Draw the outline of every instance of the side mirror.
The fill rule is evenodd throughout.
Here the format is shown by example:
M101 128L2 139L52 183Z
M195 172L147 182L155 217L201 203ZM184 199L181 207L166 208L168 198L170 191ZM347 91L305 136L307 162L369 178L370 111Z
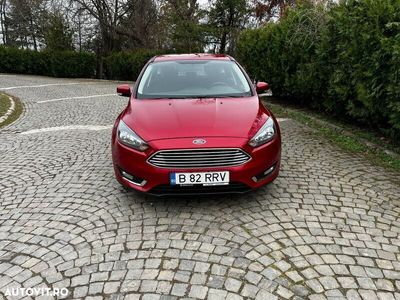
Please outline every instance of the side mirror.
M127 84L122 84L124 85L119 85L117 88L117 93L122 96L129 97L131 96L131 89L129 85Z
M265 82L258 82L256 85L256 89L257 93L263 92L267 90L269 90L269 84Z

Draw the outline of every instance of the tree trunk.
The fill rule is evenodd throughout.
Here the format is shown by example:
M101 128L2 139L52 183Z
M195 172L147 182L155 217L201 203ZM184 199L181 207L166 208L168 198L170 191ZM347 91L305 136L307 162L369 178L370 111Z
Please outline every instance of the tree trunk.
M234 12L235 14L234 7L231 5L230 4L229 11L228 26L228 30L230 33L231 34L230 37L231 38L230 41L228 48L228 54L232 54L231 51L233 52L232 47L233 46L232 43L233 28Z
M1 10L0 15L1 31L2 37L2 41L5 46L6 43L6 38L5 27L3 17L3 13Z
M1 4L0 11L0 21L1 25L2 35L3 44L6 45L8 41L8 26L6 18L6 1L8 0L2 0L0 6Z
M78 38L79 48L79 52L82 52L82 27L81 20L81 16L79 13L78 20Z
M96 48L96 78L101 79L103 78L103 59L102 46L100 45L99 44Z
M38 50L36 37L35 30L33 25L33 21L31 16L30 21L30 26L31 36L33 40L34 50L36 51Z
M234 55L235 45L236 47L235 42L235 38L233 37L231 37L228 47L228 54L230 55Z
M96 77L99 79L103 79L103 58L100 56L98 56L97 59L97 72Z
M223 34L222 34L220 46L220 51L219 49L220 54L224 54L225 52L227 40L227 32L224 30Z

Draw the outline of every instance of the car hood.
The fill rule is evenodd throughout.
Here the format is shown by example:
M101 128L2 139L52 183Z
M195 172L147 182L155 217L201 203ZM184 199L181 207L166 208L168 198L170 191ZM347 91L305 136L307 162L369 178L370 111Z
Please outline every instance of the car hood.
M198 137L234 137L247 138L255 133L256 128L259 128L261 122L266 112L262 108L257 96L244 98L202 99L180 99L172 100L168 99L138 100L132 100L123 117L124 122L146 141L171 138Z

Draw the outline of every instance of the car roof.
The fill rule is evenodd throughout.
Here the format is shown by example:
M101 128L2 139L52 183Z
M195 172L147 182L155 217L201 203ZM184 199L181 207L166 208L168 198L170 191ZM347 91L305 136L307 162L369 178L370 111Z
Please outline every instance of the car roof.
M167 61L186 60L232 60L232 59L229 55L221 54L211 54L201 53L197 53L195 54L177 54L159 55L154 58L155 63L156 62L161 61Z

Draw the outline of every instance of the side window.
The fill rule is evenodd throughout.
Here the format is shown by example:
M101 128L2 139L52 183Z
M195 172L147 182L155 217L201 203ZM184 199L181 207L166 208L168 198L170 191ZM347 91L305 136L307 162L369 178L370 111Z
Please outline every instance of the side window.
M154 65L149 65L145 71L141 79L140 86L139 84L138 91L139 93L143 94L143 90L147 90L152 80L152 79L154 72L152 72L153 66Z

